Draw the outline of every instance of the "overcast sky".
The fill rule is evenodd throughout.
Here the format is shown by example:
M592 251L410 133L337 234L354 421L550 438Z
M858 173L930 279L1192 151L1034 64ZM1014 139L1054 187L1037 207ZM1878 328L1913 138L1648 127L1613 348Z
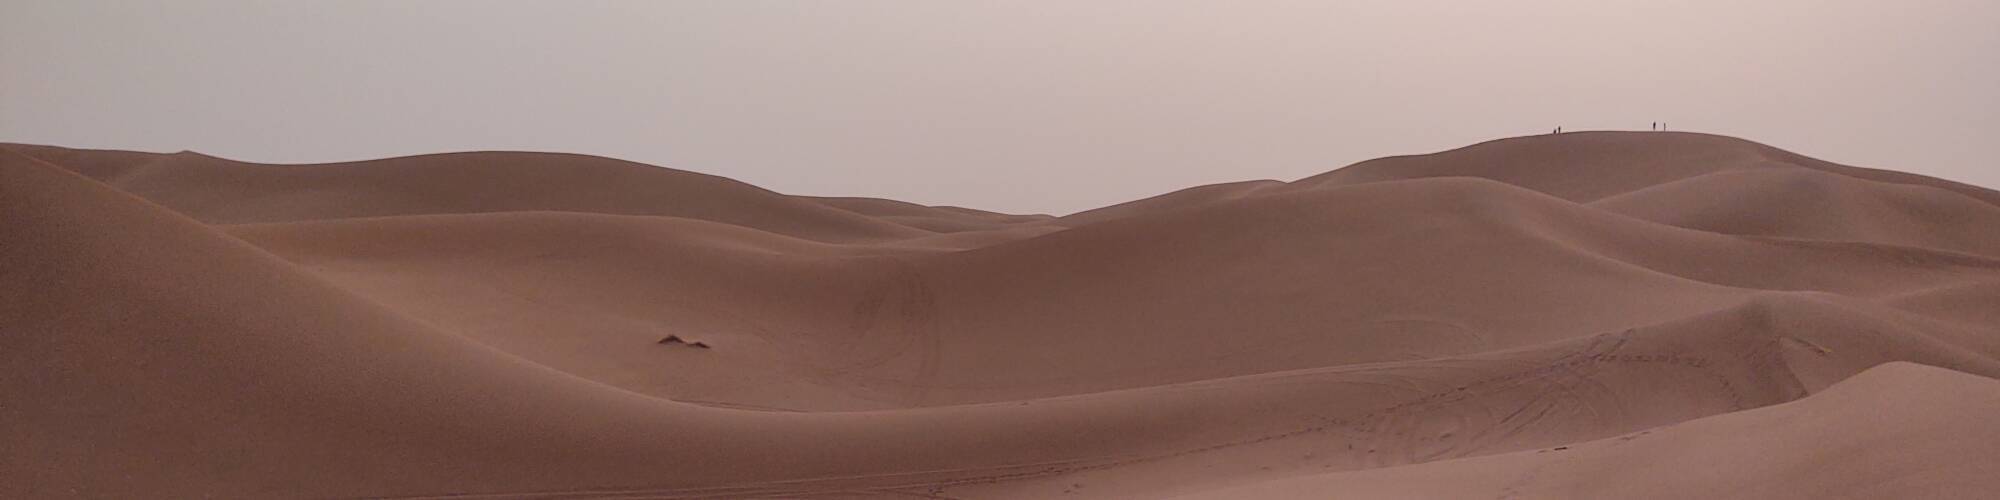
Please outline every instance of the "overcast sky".
M259 162L320 162L463 150L544 150L596 154L727 176L790 194L874 196L1018 212L1066 213L1205 183L1264 178L1291 180L1369 158L1446 149L1488 139L1565 129L1644 129L1659 119L1678 129L1739 136L1836 162L1910 171L1993 187L2000 181L2000 1L1654 0L1207 2L716 1L712 2L287 2L0 0L0 141L159 151L189 150Z

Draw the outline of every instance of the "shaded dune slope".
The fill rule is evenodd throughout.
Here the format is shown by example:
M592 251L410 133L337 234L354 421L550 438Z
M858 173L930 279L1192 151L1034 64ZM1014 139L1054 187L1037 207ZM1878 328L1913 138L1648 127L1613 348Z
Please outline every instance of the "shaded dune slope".
M775 496L992 498L1355 495L1362 498L1786 497L1938 495L1991 487L2000 434L1973 417L1991 411L2000 356L2000 197L1989 190L1905 174L1834 165L1739 139L1683 133L1582 133L1501 140L1430 155L1378 159L1295 182L1260 181L1208 186L1052 219L875 199L790 196L715 177L593 157L534 153L463 153L308 166L255 165L205 156L0 145L0 349L0 394L8 402L0 428L0 496ZM1795 474L1827 449L1852 477ZM1704 473L1658 485L1657 462ZM1909 427L1865 413L1884 404Z

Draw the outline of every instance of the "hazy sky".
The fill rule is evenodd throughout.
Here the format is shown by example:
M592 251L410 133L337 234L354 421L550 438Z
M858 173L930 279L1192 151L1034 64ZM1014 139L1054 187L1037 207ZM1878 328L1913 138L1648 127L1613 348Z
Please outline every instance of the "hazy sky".
M1373 157L1441 150L1499 137L1568 129L1643 129L1657 119L1682 129L1740 136L1836 162L1909 171L2000 187L2000 1L1683 0L1200 2L719 1L709 2L285 2L0 0L0 141L163 151L187 149L254 162L317 162L461 150L506 149L591 153L722 175L787 193L873 196L1019 212L1065 213L1204 183L1263 178L1294 179Z

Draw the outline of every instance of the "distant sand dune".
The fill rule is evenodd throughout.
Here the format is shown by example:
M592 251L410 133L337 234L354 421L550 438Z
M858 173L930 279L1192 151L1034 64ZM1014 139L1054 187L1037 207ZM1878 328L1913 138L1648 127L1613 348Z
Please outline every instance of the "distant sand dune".
M1435 154L1376 159L1293 182L1257 181L1204 186L1066 216L1014 215L875 199L783 195L719 177L588 156L540 153L458 153L321 165L258 165L201 155L0 146L0 497L940 498L1975 498L2000 486L2000 311L2000 192L1920 176L1837 165L1735 138L1685 133L1581 133L1499 140Z

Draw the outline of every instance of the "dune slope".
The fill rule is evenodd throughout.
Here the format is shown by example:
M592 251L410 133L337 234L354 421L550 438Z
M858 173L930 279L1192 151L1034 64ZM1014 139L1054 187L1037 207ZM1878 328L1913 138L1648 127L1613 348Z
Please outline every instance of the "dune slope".
M1728 499L1980 498L2000 487L2000 463L1992 459L2000 450L2000 430L1989 421L2000 408L2000 381L1911 363L1894 363L1878 366L1816 395L1791 403L1707 418L1622 436L1547 449L1405 467L1299 477L1175 498L1323 498L1333 490L1355 498L1619 498L1642 499L1714 498Z
M1199 187L1061 217L1013 215L878 199L787 195L712 176L581 155L481 151L319 165L261 165L205 156L0 144L0 434L0 497L701 497L1158 498L1162 497L1543 498L1949 498L1991 488L2000 446L1991 414L2000 354L2000 193L1946 181L1824 162L1740 139L1687 133L1580 133L1498 140L1440 153L1373 160L1293 182L1255 181Z

